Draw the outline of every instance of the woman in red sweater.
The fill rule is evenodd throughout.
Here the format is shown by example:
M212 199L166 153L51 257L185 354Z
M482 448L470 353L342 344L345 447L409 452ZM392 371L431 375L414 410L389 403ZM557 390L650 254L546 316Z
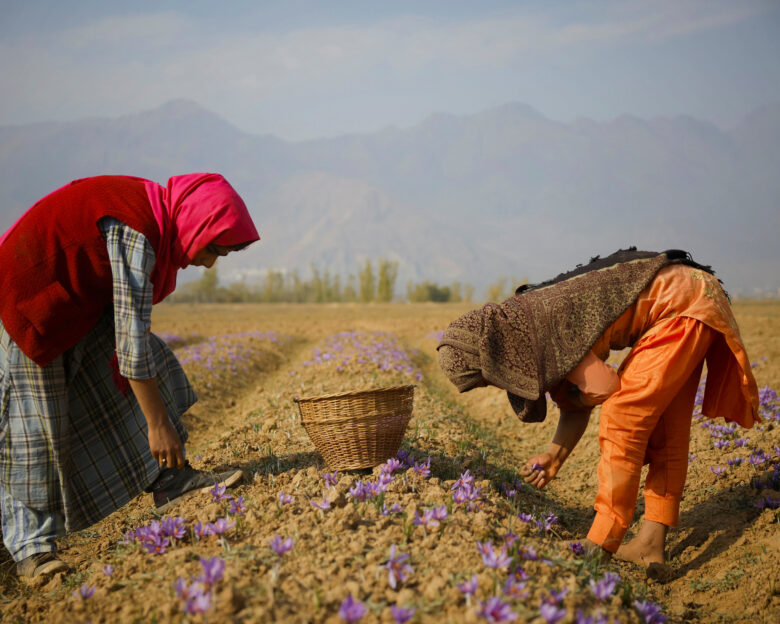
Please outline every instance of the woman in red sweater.
M212 267L217 258L260 239L243 201L222 175L206 173L175 176L163 187L149 180L124 176L101 176L74 181L38 201L0 239L0 405L0 500L3 540L23 578L51 574L67 567L56 555L56 539L66 532L90 526L144 491L150 491L160 512L184 496L220 483L231 485L242 477L238 469L215 475L193 469L185 459L186 431L180 417L197 400L182 368L166 344L150 332L152 306L175 290L177 271L189 265Z

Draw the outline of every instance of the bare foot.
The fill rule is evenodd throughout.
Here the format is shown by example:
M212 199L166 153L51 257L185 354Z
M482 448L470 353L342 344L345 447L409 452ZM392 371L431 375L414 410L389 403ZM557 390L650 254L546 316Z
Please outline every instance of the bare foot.
M653 563L664 564L664 553L663 544L660 545L646 542L639 536L627 543L620 546L615 554L618 558L638 564L646 567Z

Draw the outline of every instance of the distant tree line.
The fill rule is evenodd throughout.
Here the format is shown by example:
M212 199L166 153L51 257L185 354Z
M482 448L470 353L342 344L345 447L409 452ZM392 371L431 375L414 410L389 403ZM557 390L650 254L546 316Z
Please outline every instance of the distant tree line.
M398 263L380 257L376 262L376 267L368 258L356 274L350 274L345 280L339 275L312 265L310 279L302 279L298 271L285 272L269 268L262 282L249 285L243 281L233 282L226 286L220 285L216 265L205 271L199 279L179 286L171 298L175 302L208 302L231 303L249 302L266 303L390 302L395 300L414 302L448 302L473 301L474 287L457 281L445 286L428 280L416 283L407 282L405 298L396 292ZM505 293L506 277L488 288L488 300L498 301L511 293Z

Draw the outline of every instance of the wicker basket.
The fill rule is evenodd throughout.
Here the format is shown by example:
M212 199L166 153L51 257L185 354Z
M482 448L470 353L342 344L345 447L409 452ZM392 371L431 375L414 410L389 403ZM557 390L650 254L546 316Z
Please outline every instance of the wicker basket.
M415 385L398 386L309 397L298 397L294 399L300 410L304 427L315 446L332 471L374 467L397 453L412 412Z

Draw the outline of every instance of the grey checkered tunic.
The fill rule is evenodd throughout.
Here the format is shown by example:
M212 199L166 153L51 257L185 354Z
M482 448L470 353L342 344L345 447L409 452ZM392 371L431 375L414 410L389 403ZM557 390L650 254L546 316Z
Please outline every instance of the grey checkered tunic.
M66 530L80 530L100 520L142 492L156 477L160 469L148 446L146 421L131 391L124 395L116 388L110 364L116 349L120 371L128 378L147 379L156 376L168 413L183 442L188 438L180 416L197 400L184 372L167 344L150 332L152 289L149 278L155 262L154 251L143 235L108 217L101 222L112 266L114 306L109 306L91 332L76 345L42 368L25 356L0 325L0 482L10 495L34 510L64 515Z

